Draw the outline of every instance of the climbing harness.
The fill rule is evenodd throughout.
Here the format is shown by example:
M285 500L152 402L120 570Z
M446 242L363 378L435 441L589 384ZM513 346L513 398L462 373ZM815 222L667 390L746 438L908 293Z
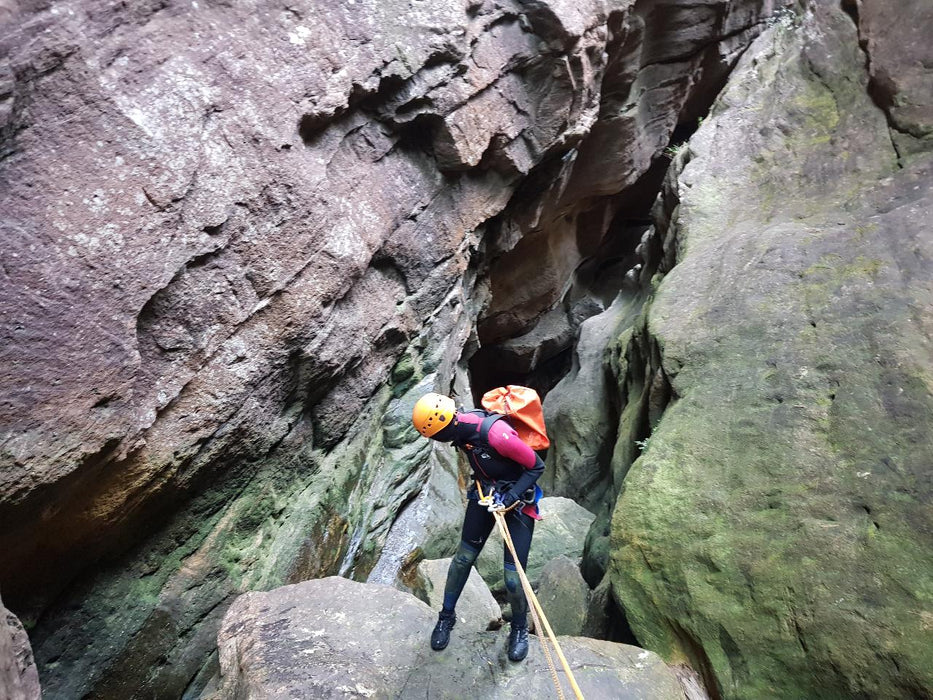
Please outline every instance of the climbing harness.
M538 635L539 641L547 663L560 700L564 700L563 690L552 658L544 636L550 640L559 659L577 700L585 700L555 635L533 590L525 572L519 561L519 558L505 522L505 515L522 502L518 501L508 508L496 507L493 501L493 491L488 496L484 495L480 482L476 481L479 497L479 504L487 507L494 517L500 533L511 554L526 597L531 603L530 609ZM545 631L545 635L540 634L541 629Z

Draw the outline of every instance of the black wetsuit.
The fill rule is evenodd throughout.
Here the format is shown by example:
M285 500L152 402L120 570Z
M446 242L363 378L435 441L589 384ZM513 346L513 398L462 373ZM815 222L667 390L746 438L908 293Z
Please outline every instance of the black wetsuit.
M495 517L480 503L475 481L479 481L486 496L492 487L499 493L511 491L519 498L534 493L533 489L544 468L541 458L520 441L515 432L501 419L493 425L494 434L485 442L478 436L482 417L479 413L458 413L456 421L435 436L438 441L451 442L465 453L473 470L474 483L467 492L468 501L458 550L451 563L446 584L442 614L451 614L469 575L470 570L495 525ZM526 567L538 509L533 504L514 508L506 514L506 523L522 568ZM507 593L512 611L512 625L522 627L526 625L527 604L511 553L504 544L504 574ZM525 464L501 455L500 450L521 459ZM499 450L491 447L488 442L499 445Z

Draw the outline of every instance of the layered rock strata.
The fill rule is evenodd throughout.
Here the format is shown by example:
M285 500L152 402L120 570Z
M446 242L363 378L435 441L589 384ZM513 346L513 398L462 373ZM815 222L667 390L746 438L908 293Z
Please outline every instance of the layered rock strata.
M408 433L406 391L427 375L446 389L482 296L463 302L473 283L467 269L484 222L503 208L520 176L540 160L580 139L594 119L604 63L608 13L618 5L508 7L479 3L420 3L417 8L380 6L152 3L89 8L72 1L20 12L3 34L8 79L3 146L5 274L2 290L4 426L0 544L12 563L0 587L33 621L62 587L89 564L108 561L44 617L34 632L51 693L124 697L154 688L181 695L207 659L219 617L232 591L331 573L366 575L399 508L417 494L429 465L429 446Z

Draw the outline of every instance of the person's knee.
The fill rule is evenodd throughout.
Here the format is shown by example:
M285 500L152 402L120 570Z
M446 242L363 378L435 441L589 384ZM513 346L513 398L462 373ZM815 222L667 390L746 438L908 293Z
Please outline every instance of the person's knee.
M464 566L469 567L473 565L477 558L480 550L463 541L462 540L460 546L454 557L452 563L458 566Z
M521 590L521 580L514 564L506 563L504 570L504 576L506 588L509 593L514 593Z

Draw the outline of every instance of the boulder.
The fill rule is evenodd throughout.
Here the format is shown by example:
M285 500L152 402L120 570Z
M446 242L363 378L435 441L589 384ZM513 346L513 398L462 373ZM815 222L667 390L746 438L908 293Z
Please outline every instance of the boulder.
M590 591L580 572L578 562L562 555L547 563L542 570L536 594L554 634L575 636L582 635L587 614Z
M38 674L28 637L19 619L0 603L0 696L6 700L39 700L41 693Z
M581 323L572 369L544 399L544 412L549 430L557 437L548 452L546 470L542 478L542 485L549 493L573 499L594 512L605 499L605 489L619 487L614 482L610 467L613 445L614 421L619 421L611 399L612 389L605 354L606 347L624 325L630 324L641 306L627 295L620 294L606 310Z
M496 629L501 626L502 620L501 610L488 587L474 567L471 572L457 604L458 628L469 630L481 630ZM438 560L425 560L418 565L418 573L421 579L425 601L435 611L439 611L442 606L448 568L452 559L447 558Z
M218 636L222 674L213 698L220 700L293 698L297 697L342 698L518 698L553 695L554 689L537 641L532 637L529 656L523 663L510 663L505 656L506 633L455 628L448 649L434 653L427 642L437 614L415 597L390 587L357 583L341 578L329 578L243 595L235 601L225 617ZM674 674L652 653L633 647L583 638L563 637L559 641L585 697L680 700L684 695Z
M570 499L559 497L545 497L539 503L542 519L536 523L526 572L533 585L537 584L544 566L554 558L565 556L578 561L582 554L586 534L595 516ZM503 569L504 544L495 528L479 557L476 566L481 576L495 593L504 592Z
M933 215L933 160L928 152L900 168L885 113L872 101L866 67L852 20L832 3L814 2L776 22L744 55L717 104L681 153L664 196L678 263L663 279L649 313L648 328L661 350L661 368L672 383L673 399L628 475L612 519L611 588L640 642L673 662L687 658L719 697L930 697L933 692L933 646L930 642L929 583L933 564L931 455L933 451L933 356L929 351L933 328L933 242L928 223ZM885 13L885 23L901 15Z

